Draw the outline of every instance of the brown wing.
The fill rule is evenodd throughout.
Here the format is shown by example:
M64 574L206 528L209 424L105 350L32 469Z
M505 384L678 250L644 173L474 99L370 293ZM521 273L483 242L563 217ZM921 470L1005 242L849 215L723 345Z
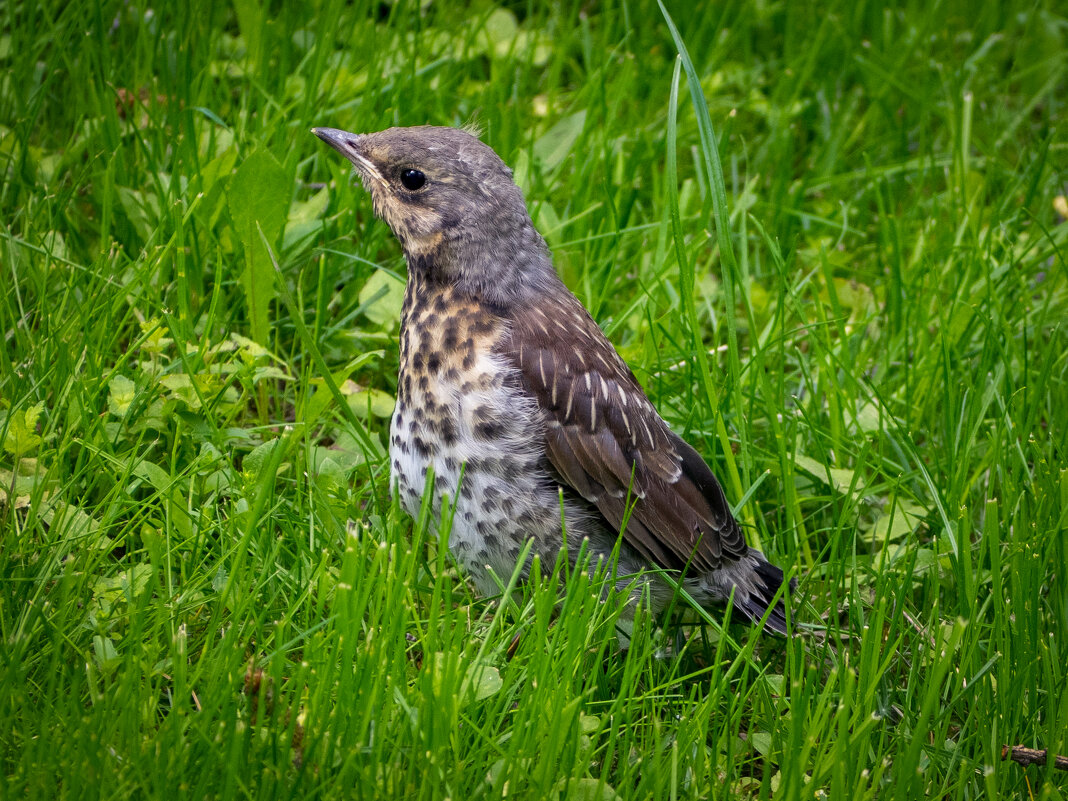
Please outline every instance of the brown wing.
M560 292L545 296L534 306L524 307L513 316L508 354L519 369L524 386L537 400L546 415L546 447L550 463L561 480L593 504L617 531L622 527L629 500L632 508L624 533L625 541L654 564L667 569L710 571L745 554L747 547L718 482L700 455L669 429L648 400L634 376L579 301L560 284Z

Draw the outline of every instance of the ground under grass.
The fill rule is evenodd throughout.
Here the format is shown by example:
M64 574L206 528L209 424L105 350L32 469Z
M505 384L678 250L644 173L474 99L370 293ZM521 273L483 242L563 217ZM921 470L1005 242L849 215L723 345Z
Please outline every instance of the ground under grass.
M1003 744L1068 751L1068 305L1065 103L1068 20L1056 3L721 3L669 3L686 61L659 6L646 0L540 4L91 2L0 5L0 796L5 798L190 797L576 798L1065 798L1067 774L1001 760ZM615 631L620 605L602 602L588 579L545 566L542 583L476 598L421 519L413 522L390 503L383 442L395 390L397 321L404 270L398 247L339 158L308 132L314 124L369 131L396 124L472 123L513 168L565 281L591 309L666 417L712 463L753 542L797 578L791 639L761 636L743 625L703 625L686 640L642 618L624 652Z

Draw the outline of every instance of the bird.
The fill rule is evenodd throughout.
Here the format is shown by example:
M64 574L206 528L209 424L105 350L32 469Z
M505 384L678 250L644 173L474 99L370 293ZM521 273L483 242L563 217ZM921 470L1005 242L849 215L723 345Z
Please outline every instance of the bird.
M638 587L656 615L670 605L679 585L704 609L732 602L735 615L786 635L786 609L780 593L784 572L747 544L718 480L702 457L664 422L627 364L579 300L556 274L546 242L534 226L522 192L505 162L474 133L460 128L416 125L360 134L322 126L311 131L347 159L370 195L374 214L388 225L403 249L408 268L400 324L397 396L389 432L390 486L405 511L417 517L425 490L433 493L432 512L440 516L445 497L453 509L447 547L482 594L493 597L516 568L528 579L530 564L518 565L524 552L552 566L564 547L573 565L581 556L615 561L616 576L643 576Z

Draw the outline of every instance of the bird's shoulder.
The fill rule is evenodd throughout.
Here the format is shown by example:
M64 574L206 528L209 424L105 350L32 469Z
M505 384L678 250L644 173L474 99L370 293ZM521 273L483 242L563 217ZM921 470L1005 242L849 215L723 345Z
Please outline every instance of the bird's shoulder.
M528 388L533 392L542 408L551 414L552 421L562 426L571 426L591 436L608 430L625 450L628 457L640 457L643 451L671 450L667 429L630 369L580 302L570 292L522 306L511 315L509 336L506 342ZM672 459L656 464L668 477L677 472Z

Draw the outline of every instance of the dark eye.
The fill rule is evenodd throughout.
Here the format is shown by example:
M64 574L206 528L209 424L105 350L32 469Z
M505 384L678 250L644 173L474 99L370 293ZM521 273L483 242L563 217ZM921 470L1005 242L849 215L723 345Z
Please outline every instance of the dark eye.
M401 182L405 188L411 191L417 190L424 186L426 182L426 177L424 173L415 169L407 168L400 171L400 178Z

